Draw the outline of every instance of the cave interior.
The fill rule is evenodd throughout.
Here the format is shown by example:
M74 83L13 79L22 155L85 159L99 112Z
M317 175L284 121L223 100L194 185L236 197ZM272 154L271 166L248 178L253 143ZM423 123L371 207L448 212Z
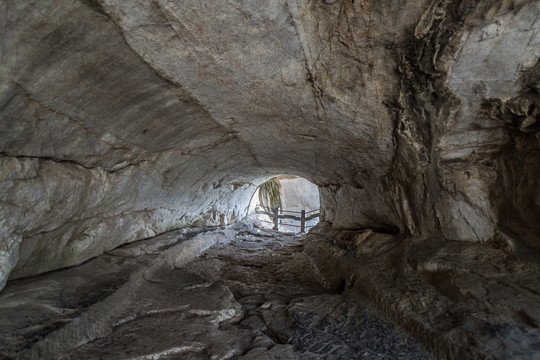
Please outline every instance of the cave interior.
M226 0L208 1L133 0L1 0L0 10L0 357L28 359L70 358L183 359L351 359L356 358L539 359L540 349L540 0ZM266 181L285 174L300 177L319 187L320 222L303 235L262 229L248 214L254 193Z

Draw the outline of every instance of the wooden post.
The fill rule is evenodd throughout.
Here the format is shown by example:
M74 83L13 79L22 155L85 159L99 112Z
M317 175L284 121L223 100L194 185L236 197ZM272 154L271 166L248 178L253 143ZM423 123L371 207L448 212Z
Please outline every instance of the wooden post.
M307 211L303 210L301 212L301 232L304 233L305 231L306 214L306 212Z
M279 228L279 222L278 224L279 216L279 207L276 207L274 210L274 230L278 230Z

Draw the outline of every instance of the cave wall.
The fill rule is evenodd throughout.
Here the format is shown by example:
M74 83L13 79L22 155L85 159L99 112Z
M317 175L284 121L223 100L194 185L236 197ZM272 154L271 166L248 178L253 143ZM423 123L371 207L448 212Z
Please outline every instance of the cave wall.
M235 221L245 210L251 193L257 187L248 180L263 176L264 172L256 169L240 177L234 170L240 163L252 168L255 159L235 134L216 123L199 104L176 85L161 78L130 49L111 22L83 2L6 2L5 35L2 40L0 146L2 204L1 209L0 286L4 284L9 273L13 279L79 263L121 244L184 226L219 224L221 214L229 221Z
M222 184L216 179L208 178L208 174L213 170L213 164L202 165L192 159L178 165L180 154L173 152L169 154L163 154L151 163L131 167L111 174L100 168L88 169L75 165L40 159L10 159L11 166L27 165L27 178L13 179L21 173L15 173L3 183L9 196L5 200L13 206L5 206L5 217L12 222L5 224L4 231L12 231L16 234L25 234L20 237L18 247L13 250L17 265L11 274L12 278L30 275L53 269L80 263L91 257L127 242L149 237L170 230L195 224L200 226L220 224L220 216L224 216L226 222L235 221L245 210L244 204L249 202L250 189L255 189L254 185L242 183ZM156 173L155 165L160 165L169 172L164 176ZM187 190L187 194L178 193L179 186Z
M0 282L76 264L125 243L184 226L218 224L223 216L228 223L244 215L255 187L277 174L298 174L320 186L322 217L336 228L372 228L411 235L473 241L501 240L514 250L538 247L539 190L538 175L538 47L538 1L462 1L438 0L330 1L270 0L191 2L93 0L3 1L0 65Z
M284 173L302 176L319 185L349 182L381 176L387 171L393 156L392 115L379 100L398 83L392 74L396 62L386 60L388 50L374 39L382 29L388 38L396 36L385 27L395 19L403 29L415 20L397 15L408 7L390 0L375 16L383 18L388 10L392 18L377 26L370 3L303 1L194 2L140 1L128 3L120 1L32 1L2 2L0 74L0 117L1 205L0 286L9 278L18 278L76 264L126 242L187 225L218 224L223 215L229 222L243 216L255 187L271 177ZM420 15L422 5L413 5L408 11ZM372 83L388 83L384 88Z
M391 171L379 181L358 185L351 184L322 188L321 195L326 208L325 219L342 228L375 228L411 234L416 237L433 237L469 241L502 241L514 250L540 246L540 235L537 223L533 218L539 219L537 172L538 168L538 61L540 57L538 16L540 7L539 2L483 2L435 1L423 14L414 31L414 38L402 43L399 64L401 83L399 96L386 102L395 114L395 138L397 149Z

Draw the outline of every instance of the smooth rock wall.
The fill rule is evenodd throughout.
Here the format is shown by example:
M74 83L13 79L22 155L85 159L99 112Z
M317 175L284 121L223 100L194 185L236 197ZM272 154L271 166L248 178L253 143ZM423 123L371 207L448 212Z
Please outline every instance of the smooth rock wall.
M32 275L80 263L124 243L155 235L168 230L191 225L219 224L222 216L228 222L242 216L257 182L265 172L254 167L254 159L246 145L233 133L216 123L200 104L178 86L162 78L133 52L113 23L86 2L52 1L25 1L5 4L0 69L0 184L2 196L0 211L0 288L4 285L11 271L11 278ZM236 172L239 164L253 170Z
M18 237L18 241L5 250L6 263L5 270L17 264L11 275L12 278L36 274L58 268L77 264L124 243L152 236L170 230L193 225L219 225L222 217L226 224L244 215L250 198L250 194L256 187L250 183L229 185L208 177L214 166L210 164L194 163L186 158L184 164L178 163L179 155L162 153L153 163L147 163L110 173L101 168L89 169L69 163L38 159L23 159L22 163L32 163L35 173L30 179L20 179L26 169L19 161L9 160L14 167L22 167L21 171L12 170L12 177L4 180L1 184L6 195L6 205L2 207L2 218L10 220L3 223L2 232L5 237ZM167 170L164 175L156 172L155 165ZM185 189L186 193L178 192L179 187Z

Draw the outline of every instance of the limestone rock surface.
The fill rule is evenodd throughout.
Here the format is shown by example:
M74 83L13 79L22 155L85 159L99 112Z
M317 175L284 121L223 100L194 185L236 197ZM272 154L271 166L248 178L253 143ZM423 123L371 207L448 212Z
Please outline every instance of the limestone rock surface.
M535 359L540 355L539 309L537 305L539 298L539 277L540 265L536 262L518 260L501 249L477 243L436 239L412 240L391 234L371 230L359 231L336 230L328 223L321 223L305 238L306 250L326 286L333 287L343 285L355 289L371 300L376 307L405 328L425 345L434 356L445 359L475 359L479 358L510 359L514 358Z
M23 0L0 2L0 290L8 281L78 264L125 244L189 226L227 225L245 216L253 193L259 184L279 174L300 175L320 187L322 219L326 221L309 251L327 261L317 269L326 284L366 282L366 296L425 343L434 342L432 352L475 359L483 352L533 357L538 346L537 267L540 257L540 2L536 0L364 0L349 1L289 0L144 1L98 0ZM170 264L182 265L185 252L199 252L218 241L211 237L175 248ZM261 352L267 338L252 346L249 356L288 357L292 350L284 345ZM172 244L165 234L160 243L143 248L124 248L118 252L131 258ZM227 309L238 309L229 291L217 286L215 294L229 300ZM139 285L144 275L127 275L122 283ZM198 310L222 320L221 310L206 308ZM53 280L42 287L60 290ZM520 350L519 340L534 345ZM98 324L96 335L109 326ZM460 346L474 340L469 351Z
M143 358L220 359L273 359L354 358L358 353L377 358L432 359L417 343L355 293L339 293L318 284L299 238L242 226L227 230L200 229L190 232L174 231L146 240L131 243L80 265L32 278L11 281L0 296L0 357L5 358L38 359L72 358L131 359ZM219 239L200 258L198 251L190 252L183 266L171 267L166 261L167 254L183 244L199 243L202 238Z
M194 2L85 0L37 1L30 0L3 4L0 68L0 139L2 208L0 285L9 277L16 278L76 264L121 244L192 224L218 224L220 217L232 222L245 212L255 187L270 177L284 173L304 176L319 185L380 177L387 172L394 154L393 115L384 104L385 97L397 92L396 60L387 44L403 40L424 9L424 2L371 2L235 1Z

